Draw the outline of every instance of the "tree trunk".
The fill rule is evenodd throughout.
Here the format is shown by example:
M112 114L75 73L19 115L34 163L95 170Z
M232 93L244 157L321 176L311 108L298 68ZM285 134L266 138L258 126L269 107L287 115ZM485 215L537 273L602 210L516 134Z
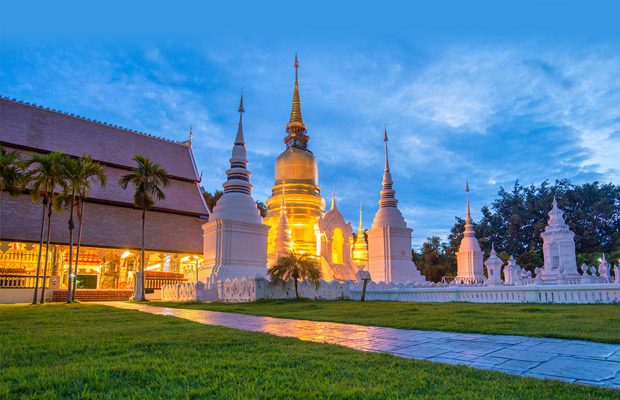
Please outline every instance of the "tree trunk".
M79 226L78 235L78 239L76 251L75 270L74 276L77 278L78 271L79 255L82 235L83 215L84 215L85 199L82 199L81 205L81 212L79 216L78 215L80 225ZM72 300L73 301L75 300L76 284L77 279L74 279L73 283Z
M141 276L142 284L140 300L142 301L146 300L145 297L145 220L146 208L143 208L142 219L142 237L141 260L141 264L142 278Z
M32 304L36 304L37 302L38 288L39 282L40 268L42 251L44 234L46 207L47 202L45 197L43 203L42 221L41 225L40 236L39 251L38 255L37 270L36 274L35 283L34 295Z
M53 198L50 198L48 212L48 218L47 239L46 246L45 259L43 277L43 281L41 294L41 298L40 302L44 304L45 287L48 262L48 257L51 234L51 217L53 212L52 208L53 202Z
M294 277L294 282L296 298L299 299L298 290L298 280L295 278Z
M363 281L363 289L361 299L362 303L363 302L365 301L365 297L366 291L368 281L369 280L365 279Z
M73 215L75 196L75 190L74 190L71 197L70 216L68 223L69 233L70 233L69 248L69 263L68 274L67 297L67 303L71 303L72 294L72 281L71 276L73 261L72 255L73 243L73 234L74 228Z

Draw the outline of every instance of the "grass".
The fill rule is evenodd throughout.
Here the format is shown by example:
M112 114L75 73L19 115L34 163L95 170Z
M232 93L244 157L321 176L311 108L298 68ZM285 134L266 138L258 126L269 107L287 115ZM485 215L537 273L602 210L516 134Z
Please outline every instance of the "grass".
M358 324L407 329L448 331L455 332L528 336L583 340L608 343L620 343L620 305L505 304L453 303L422 303L374 301L370 302L349 301L271 300L263 300L250 303L192 303L152 302L153 305L239 313L285 318Z
M618 396L618 392L610 389L528 378L458 366L404 359L385 354L361 352L342 347L200 324L186 320L88 304L60 305L16 305L0 307L0 399L38 398L45 399L68 398L145 398L227 398L456 398L460 399L501 398L545 399L550 398L608 399Z

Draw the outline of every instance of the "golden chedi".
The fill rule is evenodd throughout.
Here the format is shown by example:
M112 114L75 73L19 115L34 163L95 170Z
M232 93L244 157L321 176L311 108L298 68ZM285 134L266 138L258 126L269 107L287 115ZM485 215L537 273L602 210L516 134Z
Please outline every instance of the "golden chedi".
M272 227L269 232L268 247L268 255L274 252L274 242L282 203L286 208L286 213L291 233L294 251L320 255L320 235L317 221L324 214L325 206L325 201L320 195L320 190L318 186L318 170L316 160L312 152L307 149L308 138L307 129L302 117L298 86L298 61L295 55L295 80L293 104L290 119L286 129L287 135L284 141L287 149L277 157L275 168L275 181L271 197L266 201L267 213L264 223ZM282 198L284 189L286 193L284 202Z
M358 232L353 246L352 253L352 259L355 264L361 269L367 265L368 261L368 251L367 244L365 238L362 220L362 208L360 202L360 218Z

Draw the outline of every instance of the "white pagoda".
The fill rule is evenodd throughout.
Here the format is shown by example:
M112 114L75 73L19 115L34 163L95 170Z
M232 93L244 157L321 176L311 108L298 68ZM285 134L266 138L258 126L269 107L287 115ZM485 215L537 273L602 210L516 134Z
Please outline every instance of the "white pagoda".
M250 172L247 168L248 162L246 152L242 120L244 109L242 95L239 110L240 116L239 125L230 160L230 169L226 170L227 180L223 185L224 193L217 203L209 217L209 222L203 226L204 236L204 256L203 267L200 269L198 279L208 284L213 284L220 280L248 277L263 276L267 275L267 243L269 226L264 224L255 201L252 196L252 186L250 182Z
M483 260L484 252L482 252L474 232L470 213L469 196L469 190L468 183L466 183L467 203L466 219L465 224L464 236L460 244L459 250L456 254L457 258L457 276L455 280L460 283L479 283L483 282L487 279L484 275L484 267Z
M380 208L376 214L372 225L372 229L367 231L368 237L368 270L373 281L395 282L422 281L426 280L412 260L412 254L411 237L412 229L408 228L403 216L397 207L397 201L395 197L395 192L392 188L393 182L389 167L387 142L388 140L386 129L384 133L385 151L385 166L383 178L383 190L381 190Z

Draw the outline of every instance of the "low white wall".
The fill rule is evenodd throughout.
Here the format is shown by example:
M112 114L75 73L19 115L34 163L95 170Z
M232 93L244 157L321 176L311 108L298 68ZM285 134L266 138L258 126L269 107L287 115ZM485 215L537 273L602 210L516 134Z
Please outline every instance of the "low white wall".
M620 303L620 284L537 285L513 286L451 285L428 282L416 283L402 283L368 282L365 300L416 302L467 302L490 303L571 303L578 304L601 303ZM295 298L294 280L271 282L259 277L220 281L216 284L186 283L175 285L166 285L162 287L162 300L183 302L192 301L249 302L261 299L280 299ZM309 281L298 282L299 297L313 299L344 299L361 300L362 290L362 283L333 281L329 282L322 280L315 284Z
M500 286L458 286L418 288L401 288L371 289L366 291L365 300L401 301L406 302L468 302L491 303L573 303L577 304L604 303L620 303L620 284L609 284L555 285ZM361 284L356 284L350 291L352 300L360 300L362 293Z
M0 288L0 304L32 303L33 298L34 294L34 288ZM52 289L46 288L45 295L45 301L50 303L54 290ZM40 287L37 294L37 302L40 302L41 291Z

